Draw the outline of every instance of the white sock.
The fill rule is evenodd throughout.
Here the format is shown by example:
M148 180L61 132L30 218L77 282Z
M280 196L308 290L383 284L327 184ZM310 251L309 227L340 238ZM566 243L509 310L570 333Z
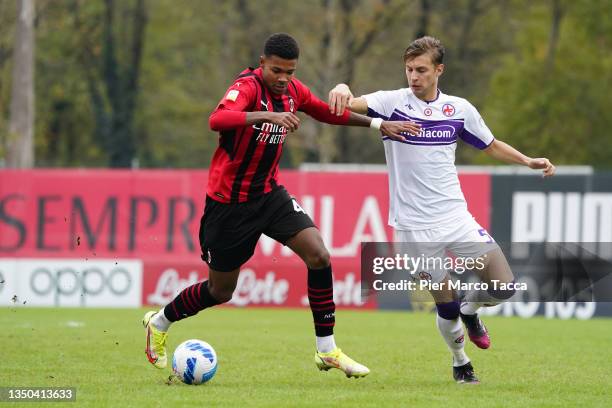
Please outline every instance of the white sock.
M460 309L462 314L469 315L475 315L482 305L482 303L478 302L463 302L461 305Z
M436 321L439 330L453 356L453 366L458 367L467 364L470 360L464 350L464 332L463 327L459 318L452 320L448 320L436 315L437 319Z
M464 314L475 314L480 307L492 307L501 304L509 299L499 299L486 292L479 290L473 290L468 292L467 292L462 300L461 312Z
M164 313L164 309L163 308L151 318L151 323L159 330L163 332L167 332L172 322L167 319Z
M335 335L331 335L322 337L317 336L316 339L316 344L317 350L318 352L327 353L333 351L336 347L334 336Z

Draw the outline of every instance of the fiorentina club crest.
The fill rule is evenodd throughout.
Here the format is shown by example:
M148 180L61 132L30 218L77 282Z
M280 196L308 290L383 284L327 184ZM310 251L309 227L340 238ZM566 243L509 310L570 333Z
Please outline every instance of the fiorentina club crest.
M455 113L455 109L453 105L451 104L444 104L442 108L442 111L445 116L450 117L454 115Z
M427 273L429 272L421 271L418 275L421 280L431 280L432 278L431 274Z

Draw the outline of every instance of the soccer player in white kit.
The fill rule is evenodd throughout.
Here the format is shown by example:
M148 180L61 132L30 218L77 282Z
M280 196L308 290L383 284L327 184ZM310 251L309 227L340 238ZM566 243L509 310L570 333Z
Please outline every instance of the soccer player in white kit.
M439 40L428 36L413 41L403 54L409 88L376 92L355 98L346 84L339 84L329 94L329 105L332 113L341 114L346 107L357 113L365 113L380 120L409 120L421 125L421 133L417 136L405 134L403 142L383 137L386 159L389 172L389 223L396 231L396 241L415 244L427 257L443 256L447 250L459 257L479 258L484 261L484 268L476 271L483 282L490 282L494 279L510 285L504 290L489 289L484 295L481 291L468 292L460 302L455 291L444 285L442 290L430 290L437 307L437 325L453 357L453 378L459 383L478 383L471 361L464 351L464 333L461 321L465 324L470 340L480 348L487 349L490 345L490 337L477 312L480 307L499 304L513 295L514 278L507 261L499 247L485 229L481 227L468 211L466 202L461 190L455 164L455 152L458 138L502 162L524 165L530 168L543 170L543 177L553 176L555 168L548 159L528 157L507 144L495 138L474 106L464 99L442 93L438 88L438 80L444 69L444 49ZM418 272L418 278L447 283L450 277L446 270L433 268Z

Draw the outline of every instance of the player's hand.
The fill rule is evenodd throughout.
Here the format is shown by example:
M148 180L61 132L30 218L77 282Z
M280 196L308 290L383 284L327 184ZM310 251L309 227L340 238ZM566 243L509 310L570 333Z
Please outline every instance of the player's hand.
M530 159L528 163L528 167L532 169L543 169L543 177L550 177L554 175L556 169L554 165L546 158L533 158L535 159Z
M380 130L384 135L389 137L394 140L400 141L404 141L406 139L400 134L403 132L411 134L417 136L421 131L421 125L410 121L383 121L381 125Z
M283 126L291 132L297 130L300 124L300 120L294 113L288 112L269 112L268 115L267 121L277 125Z
M351 102L354 97L349 88L346 84L339 84L329 92L329 97L328 102L330 113L335 114L338 116L341 116L346 108L349 107Z

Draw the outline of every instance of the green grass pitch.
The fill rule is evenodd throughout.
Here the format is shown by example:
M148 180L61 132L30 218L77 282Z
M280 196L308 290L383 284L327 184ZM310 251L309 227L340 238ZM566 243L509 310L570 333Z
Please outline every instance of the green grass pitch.
M569 407L612 406L612 321L602 319L583 321L487 317L485 321L492 335L492 349L480 350L468 342L467 349L482 383L476 386L458 386L452 380L449 353L437 331L433 314L339 310L337 314L336 341L349 355L370 367L372 373L364 379L348 379L340 371L319 372L313 363L314 339L309 309L291 310L219 308L205 311L172 327L169 338L169 354L181 341L197 337L212 344L218 353L219 369L212 381L204 385L165 384L171 369L158 370L148 364L144 352L144 333L140 321L146 309L69 309L0 308L0 386L71 386L77 389L77 403L52 403L48 406L170 407L189 406L265 407L310 406L384 407L388 406L433 407ZM9 404L28 406L36 404Z

